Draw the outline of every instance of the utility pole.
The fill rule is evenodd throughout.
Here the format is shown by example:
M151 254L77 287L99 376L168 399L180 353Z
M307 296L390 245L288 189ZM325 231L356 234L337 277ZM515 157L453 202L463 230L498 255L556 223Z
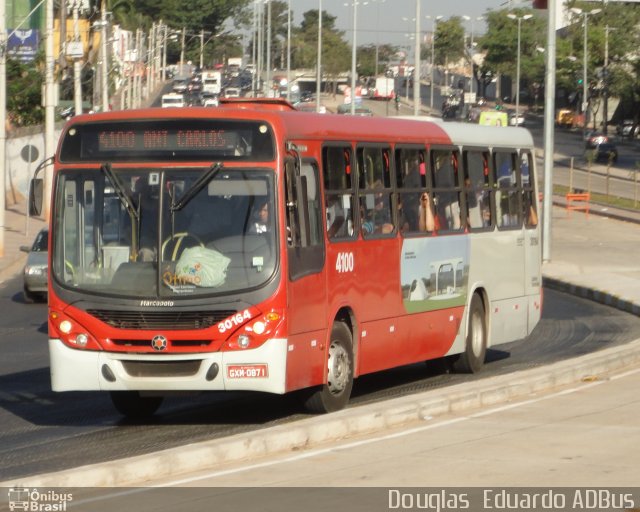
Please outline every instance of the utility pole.
M182 76L184 73L184 63L185 41L185 33L186 29L183 25L181 37L181 43L180 64L180 75Z
M415 60L413 76L413 92L414 112L414 116L418 116L420 114L421 102L420 91L421 93L420 70L420 0L416 0L415 42Z
M321 93L322 71L322 0L319 0L318 15L318 28L317 51L317 69L316 98L316 111L320 113L321 103ZM353 100L353 95L354 91L352 91L352 102Z
M6 21L6 6L4 0L0 0L0 168L3 170L0 173L0 257L4 256L5 205L5 186L6 152L6 140L7 136L6 129L6 121L7 117L6 106L6 46L7 42Z
M609 53L609 32L614 29L607 24L605 27L605 44L604 63L602 72L603 88L603 114L602 129L603 133L608 134L608 87L609 73L608 69Z
M108 34L106 5L106 1L102 0L101 23L102 21L101 48L101 81L102 103L102 111L105 112L109 110L109 97L108 74L108 48L107 44Z
M203 58L204 52L204 31L205 30L201 29L200 36L200 59L199 64L201 72L204 68Z
M55 121L55 106L56 100L55 96L54 57L54 9L53 0L46 0L46 12L45 16L46 20L45 65L45 149L44 159L49 158L54 156L55 150L55 139L54 135ZM51 165L47 165L45 169L44 191L43 214L44 219L49 219L50 215L50 203L53 179L53 169Z
M81 87L81 76L82 62L81 58L76 55L73 55L74 61L73 67L74 73L74 107L76 116L83 113L82 88ZM79 26L79 4L78 0L74 0L73 6L74 36L74 40L75 44L81 47L84 53L84 48L80 39Z
M272 4L270 0L268 0L267 9L267 35L266 46L267 44L266 52L267 50L266 59L266 73L267 95L270 97L273 92L273 88L271 74L271 53L272 49L271 44L272 43L271 36L272 8Z

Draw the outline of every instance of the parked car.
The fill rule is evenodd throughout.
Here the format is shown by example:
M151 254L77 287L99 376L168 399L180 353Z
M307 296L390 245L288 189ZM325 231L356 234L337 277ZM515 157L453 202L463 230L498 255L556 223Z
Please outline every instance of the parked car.
M593 157L594 161L598 162L613 163L617 162L618 156L618 151L614 143L608 141L606 142L602 142L587 150L587 152L591 152Z
M24 270L24 281L23 288L25 298L29 301L45 301L47 297L48 287L48 280L47 276L48 266L48 228L43 228L36 236L32 246L21 246L20 250L28 253L27 260Z
M639 136L640 130L640 125L636 124L633 119L627 119L622 121L616 128L616 132L620 137L635 138Z

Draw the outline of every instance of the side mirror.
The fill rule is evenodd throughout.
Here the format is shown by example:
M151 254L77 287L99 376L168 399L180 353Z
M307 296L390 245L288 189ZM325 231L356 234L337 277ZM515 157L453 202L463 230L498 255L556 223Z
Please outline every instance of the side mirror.
M29 253L30 251L30 247L28 246L23 245L19 247L20 251L23 252Z
M29 216L38 216L42 213L43 195L43 187L44 189L43 179L35 178L30 181L29 194Z

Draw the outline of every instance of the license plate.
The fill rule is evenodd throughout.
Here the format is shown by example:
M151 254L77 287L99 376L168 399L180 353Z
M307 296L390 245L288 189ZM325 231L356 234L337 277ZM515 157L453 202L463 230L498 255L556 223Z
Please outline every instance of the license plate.
M227 365L227 377L232 379L247 378L268 378L268 364L248 364L246 365Z

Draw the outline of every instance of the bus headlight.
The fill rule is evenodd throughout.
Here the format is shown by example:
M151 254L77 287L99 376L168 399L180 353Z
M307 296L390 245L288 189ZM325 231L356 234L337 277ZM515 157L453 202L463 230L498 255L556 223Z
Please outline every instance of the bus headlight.
M82 347L86 347L87 344L89 339L87 335L83 333L81 333L76 336L76 341L77 345Z
M49 330L51 339L57 337L66 345L72 348L77 348L95 350L103 350L94 337L89 334L85 328L72 318L67 316L59 311L51 310L49 314Z

